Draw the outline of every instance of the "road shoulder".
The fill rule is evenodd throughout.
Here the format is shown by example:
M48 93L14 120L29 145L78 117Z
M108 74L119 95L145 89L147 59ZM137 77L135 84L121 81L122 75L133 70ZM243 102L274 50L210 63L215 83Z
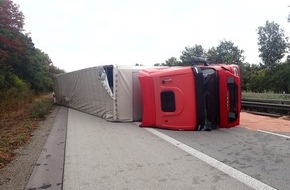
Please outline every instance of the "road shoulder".
M24 189L31 174L34 168L36 162L42 150L48 136L53 126L60 107L58 106L54 106L50 113L45 120L41 121L38 128L34 131L29 142L15 151L15 156L14 160L9 163L6 167L0 170L0 189L7 189L20 190Z

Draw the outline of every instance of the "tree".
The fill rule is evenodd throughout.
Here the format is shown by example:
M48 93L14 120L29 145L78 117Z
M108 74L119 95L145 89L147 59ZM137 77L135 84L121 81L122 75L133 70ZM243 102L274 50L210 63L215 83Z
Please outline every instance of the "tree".
M19 75L20 76L24 79L30 83L32 89L36 91L37 92L47 92L52 90L52 77L54 73L50 73L50 71L54 71L54 67L48 55L39 49L30 47L31 49L30 51L26 51L26 55L23 57L22 62L25 64L21 64L19 68L15 69Z
M52 76L60 74L65 73L65 70L61 69L57 67L52 64L51 66L50 64L49 71L50 75Z
M24 53L24 43L22 42L22 38L23 34L21 32L23 29L24 21L24 17L21 11L19 11L19 6L15 4L10 0L0 0L0 76L1 90L5 90L9 88L14 85L14 81L18 81L20 80L17 75L13 74L14 73L13 64L11 63L16 64L20 63L19 55ZM13 75L12 79L18 79L16 80L12 80L11 77Z
M252 68L251 64L247 63L244 63L240 64L241 82L241 86L242 90L246 91L249 90L247 85L248 85Z
M181 53L183 54L180 57L181 62L180 63L181 66L189 66L193 64L193 61L194 57L205 57L205 51L201 45L194 44L196 45L192 47L185 47L185 51L184 49Z
M165 61L165 65L168 66L177 66L181 64L181 63L177 58L173 57L169 58L169 59Z
M154 66L164 66L166 64L162 63L155 63Z
M15 4L10 0L0 0L0 57L2 57L0 61L4 61L4 58L8 58L9 50L19 51L23 51L23 45L21 42L20 32L23 30L24 20L23 12L19 11L19 6Z
M268 80L267 82L267 86L269 87L271 91L278 93L284 93L282 92L289 93L290 91L290 74L289 76L290 70L290 61L288 60L284 63L278 64L275 66L273 66L269 69L267 69L267 76L266 76Z
M220 44L216 47L213 47L208 50L206 54L208 60L211 61L218 63L233 64L239 64L243 63L244 59L245 59L243 55L244 51L239 49L237 45L236 47L233 42L225 40L221 41L220 40Z
M0 0L0 28L9 31L14 31L18 32L22 30L23 30L24 20L24 16L22 12L20 11L19 10L19 5L17 5L10 0Z
M19 5L14 4L11 0L0 0L0 82L1 92L9 91L11 89L23 90L25 86L32 89L36 92L46 92L52 90L52 78L53 74L58 74L64 72L53 65L51 60L48 55L35 47L34 44L29 36L23 33L24 17L21 11L19 11ZM1 100L1 93L0 94L0 102Z
M170 58L166 60L165 59L165 63L155 63L154 66L180 66L181 64L181 63L177 58L173 57Z
M289 46L287 37L285 37L284 30L280 28L279 24L278 24L274 22L269 22L267 19L265 26L262 26L258 27L258 42L259 50L260 52L259 57L261 57L263 64L267 67L280 63L280 60L284 57L285 53L287 53Z

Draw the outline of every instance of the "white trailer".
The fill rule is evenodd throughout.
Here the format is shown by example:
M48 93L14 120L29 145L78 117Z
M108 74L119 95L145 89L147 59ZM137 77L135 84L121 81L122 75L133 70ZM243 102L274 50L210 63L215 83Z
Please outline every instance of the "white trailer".
M142 117L142 97L138 77L138 72L145 67L121 66L105 65L107 66L98 66L68 73L61 74L54 77L54 91L57 104L71 108L93 115L103 118L109 121L123 122L136 121L140 121Z

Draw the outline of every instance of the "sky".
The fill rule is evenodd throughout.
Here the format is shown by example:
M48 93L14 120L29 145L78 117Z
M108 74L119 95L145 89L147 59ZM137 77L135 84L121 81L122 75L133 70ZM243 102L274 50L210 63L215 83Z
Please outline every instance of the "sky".
M218 45L221 40L229 40L244 51L245 61L252 63L260 63L257 41L257 27L265 25L266 20L273 21L279 24L284 31L286 36L290 36L290 23L287 23L287 17L290 11L290 0L60 0L13 0L14 3L18 4L25 17L25 32L29 33L36 47L49 55L54 65L68 72L90 67L109 64L130 65L140 64L151 65L164 62L171 57L179 58L183 49L188 46L201 45L206 49Z

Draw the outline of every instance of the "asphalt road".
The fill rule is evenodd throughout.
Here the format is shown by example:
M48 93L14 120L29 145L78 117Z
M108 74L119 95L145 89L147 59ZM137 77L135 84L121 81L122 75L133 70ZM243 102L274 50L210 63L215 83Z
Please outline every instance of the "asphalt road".
M241 175L231 176L179 148L156 136L143 128L139 128L135 123L113 123L70 109L68 116L68 122L64 182L64 189L250 189L249 183L244 183ZM290 185L290 143L289 139L246 129L241 127L215 130L208 132L201 132L158 130L160 132L176 140L229 166L235 170L239 171L260 182L276 189L289 189ZM258 184L255 189L261 188Z
M277 189L290 189L290 139L286 137L282 137L257 131L253 131L240 127L235 127L237 128L215 130L210 132L190 132L178 131L158 130L167 135L216 159L252 177Z
M63 190L86 189L183 189L283 189L290 189L290 134L285 133L281 136L247 129L242 126L228 129L219 129L208 132L176 131L146 128L141 128L135 123L118 123L108 122L100 118L69 109L67 117L63 113L63 120L67 121L67 128L63 177L61 185ZM51 187L52 181L42 183L46 187ZM53 152L49 153L53 158ZM66 123L62 121L61 125Z

